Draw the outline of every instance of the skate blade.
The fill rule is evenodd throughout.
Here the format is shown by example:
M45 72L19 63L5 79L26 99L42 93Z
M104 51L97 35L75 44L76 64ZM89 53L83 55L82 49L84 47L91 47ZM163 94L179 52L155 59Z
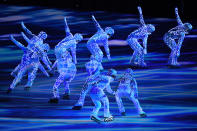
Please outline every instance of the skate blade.
M146 118L148 116L145 114L140 114L141 119L142 118Z
M104 118L104 122L110 122L114 120L114 118L112 117L108 117L110 118Z
M102 121L93 116L92 115L91 120L92 120L98 123L101 123Z

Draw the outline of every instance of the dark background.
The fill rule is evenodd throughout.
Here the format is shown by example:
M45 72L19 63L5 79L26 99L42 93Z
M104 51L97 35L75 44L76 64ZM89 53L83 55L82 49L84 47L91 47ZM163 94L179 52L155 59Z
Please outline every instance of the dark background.
M137 14L138 13L136 8L138 5L142 6L144 15L146 16L159 17L174 17L174 7L178 7L179 8L179 12L183 20L189 20L196 19L196 5L194 1L195 0L0 0L1 5L2 4L21 5L33 5L49 7L56 8L68 8L76 10L90 11L94 11L98 10L114 12L125 13Z

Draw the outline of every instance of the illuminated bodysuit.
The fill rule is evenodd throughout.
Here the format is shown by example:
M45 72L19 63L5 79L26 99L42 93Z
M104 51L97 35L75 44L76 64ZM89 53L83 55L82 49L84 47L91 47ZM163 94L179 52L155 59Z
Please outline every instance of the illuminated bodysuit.
M98 113L101 107L101 101L103 102L104 106L104 121L112 121L113 119L113 118L110 113L109 108L109 101L107 97L104 92L105 88L109 93L114 94L114 93L111 89L110 84L114 79L115 75L117 74L115 70L110 69L106 75L104 75L100 74L100 62L98 62L95 60L89 60L91 61L87 63L86 66L87 71L91 74L87 79L85 83L81 93L80 98L77 104L81 105L82 107L84 100L85 96L89 91L90 95L90 96L95 106L91 115L91 119L98 122L102 120L98 117ZM75 106L77 106L76 104Z
M165 34L163 38L165 43L171 50L171 52L168 63L169 64L173 66L177 66L180 64L177 61L177 59L180 55L180 50L186 33L187 35L188 33L188 31L192 29L192 25L189 23L182 23L181 19L180 18L178 13L178 9L176 8L175 7L175 11L177 22L178 22L178 26L175 27L171 29L166 33Z
M97 61L93 55L91 55L90 60L90 61L85 64L86 70L87 71L89 76L86 81L85 83L86 83L91 80L98 76L99 74L100 76L100 70L102 70L102 68L101 63ZM88 89L87 86L83 86L82 91L81 89L80 97L78 101L73 108L75 110L79 110L83 107L86 95L88 93Z
M148 35L150 35L154 30L155 32L155 27L151 24L147 24L147 25L145 24L144 19L142 13L141 7L138 7L138 9L140 16L140 21L141 25L138 29L134 31L128 36L127 41L130 46L134 51L134 52L130 60L130 63L136 65L138 65L142 67L146 67L146 63L144 61L144 55L147 54L147 43ZM143 46L143 48L140 44L139 40L142 40Z
M69 83L74 79L77 69L75 64L77 63L76 54L76 47L77 43L83 39L82 35L78 33L77 33L73 36L67 24L66 17L64 19L65 23L65 27L66 37L55 46L56 61L55 62L52 68L55 69L55 67L57 67L59 74L59 76L56 81L53 87L53 93L54 97L50 99L50 101L48 102L54 103L58 103L59 95L58 87L62 84L60 83L64 83L65 88L65 92L63 96L64 99L69 99L70 91L69 87ZM70 50L72 54L72 58L69 52Z
M69 99L70 90L69 88L69 84L74 78L77 70L75 65L70 54L66 49L62 48L63 49L58 48L58 49L56 48L55 52L56 56L56 60L57 59L54 65L53 66L54 69L57 65L57 67L59 74L58 78L57 78L55 83L53 87L53 95L54 97L50 99L49 103L58 103L59 96L59 92L58 90L59 86L63 83L65 88L65 92L63 98L65 99Z
M104 31L96 20L94 16L92 16L92 19L97 29L96 35L95 33L90 39L89 39L87 43L87 47L90 52L95 58L97 61L101 63L103 58L103 53L99 46L99 44L102 44L104 47L108 59L112 59L110 57L110 52L108 42L108 38L109 38L114 34L114 30L110 27L106 27Z
M119 109L120 113L123 115L125 115L125 109L122 102L121 98L123 97L127 97L128 98L132 101L133 101L134 104L137 110L138 114L142 117L146 117L146 115L144 111L142 109L139 103L138 98L138 94L137 83L134 77L133 78L133 73L132 69L128 68L125 73L120 79L119 77L119 85L117 90L115 94L116 99Z
M22 57L21 62L18 67L18 72L15 78L12 83L8 89L7 93L10 93L21 80L25 73L28 72L28 81L26 85L25 86L27 89L31 87L35 78L36 78L36 74L39 68L46 76L50 77L49 76L49 75L44 68L40 62L39 58L43 55L43 50L35 46L31 46L31 48L27 47L29 46L26 47L19 42L15 40L13 36L10 37L10 38L12 42L16 44L18 47L22 49L24 53Z
M101 75L101 74L93 80L90 81L90 85L89 83L87 84L90 95L91 98L95 106L94 107L93 111L91 115L91 119L95 121L100 121L102 120L98 117L98 113L101 107L101 101L104 105L104 120L105 122L114 120L113 119L113 117L110 113L109 108L109 101L107 96L105 95L104 90L106 89L107 92L111 94L115 94L112 90L110 84L115 78L117 74L117 73L114 69L110 69L105 75Z

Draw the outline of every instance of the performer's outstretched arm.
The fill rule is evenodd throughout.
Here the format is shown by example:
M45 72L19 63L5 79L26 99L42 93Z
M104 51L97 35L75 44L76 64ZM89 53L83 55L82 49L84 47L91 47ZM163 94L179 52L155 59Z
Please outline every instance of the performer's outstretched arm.
M65 26L65 30L66 36L72 35L71 34L69 27L67 23L66 17L64 17Z
M148 36L144 37L143 41L144 53L145 54L147 54L147 42Z
M183 24L178 13L178 8L175 8L176 20L177 18L178 25L183 25Z
M24 46L24 45L19 42L11 35L10 38L11 41L20 48L24 51L28 49Z
M143 17L142 10L140 6L138 6L138 9L140 17L140 22L142 26L145 26L144 18Z
M107 92L111 94L114 94L114 91L112 90L110 85L109 84L106 88Z
M45 75L48 77L49 77L49 74L48 73L45 69L41 63L39 64L39 68L43 73Z
M21 34L25 40L28 44L31 44L31 42L29 38L22 32L21 33Z
M92 19L97 29L97 30L101 30L102 29L100 25L95 18L94 15L92 15Z
M30 35L34 36L32 35L35 35L27 28L26 27L24 24L24 22L21 22L21 25L24 31Z
M56 60L52 66L52 70L56 70L54 69L58 66L57 65L58 60Z
M22 31L21 34L25 40L28 44L32 44L31 40L30 40ZM34 45L39 52L39 54L40 52L43 57L44 55L44 50L39 46L34 44ZM31 50L30 47L29 49Z
M77 64L76 53L76 47L72 47L71 49L72 57L74 63Z
M108 40L106 40L103 44L105 51L107 55L107 58L110 59L111 59L110 54L109 45L108 44Z

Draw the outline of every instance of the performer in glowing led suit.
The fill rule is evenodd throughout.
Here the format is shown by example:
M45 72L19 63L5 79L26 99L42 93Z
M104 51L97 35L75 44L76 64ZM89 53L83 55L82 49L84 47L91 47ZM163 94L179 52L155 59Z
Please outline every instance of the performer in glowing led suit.
M188 34L188 30L189 32L192 28L192 25L189 23L182 23L182 22L179 16L178 12L178 8L175 8L175 12L177 21L178 22L178 26L175 27L171 29L166 33L165 34L163 39L164 39L165 44L167 44L167 45L171 50L171 52L168 63L173 66L177 66L180 64L177 61L177 60L180 55L180 51L185 35ZM177 39L177 43L176 41Z
M26 47L19 42L15 40L13 36L10 37L10 38L12 42L16 44L17 46L23 50L24 54L21 60L21 62L18 66L18 72L15 78L10 86L7 91L7 93L10 93L20 81L26 72L28 72L28 81L26 85L25 86L27 89L31 87L35 78L36 78L36 74L38 69L40 69L45 75L49 77L49 75L44 68L40 63L39 59L42 54L43 56L43 50L41 50L35 46L29 47L28 46Z
M62 48L55 48L55 52L57 60L56 61L53 66L54 69L57 65L57 67L59 74L58 78L57 78L55 83L53 87L53 93L54 97L49 100L50 103L58 103L59 97L59 93L58 88L63 82L65 87L65 92L63 96L64 99L69 99L70 90L69 88L69 84L74 78L77 70L75 65L73 61L72 63L72 58L70 54L66 49Z
M97 29L97 30L96 34L95 34L89 39L87 43L87 47L88 49L95 58L97 61L101 63L103 58L103 53L99 46L99 43L101 43L104 47L108 59L111 59L110 54L109 46L108 43L108 39L114 34L114 30L110 27L106 27L104 31L96 20L94 16L92 16L92 19Z
M112 69L111 69L104 75L100 75L96 78L95 79L90 81L90 82L91 83L87 82L88 89L90 93L90 96L92 100L95 105L95 106L91 115L91 120L98 121L98 122L102 120L98 117L98 113L101 107L101 101L104 105L104 122L113 121L113 117L110 113L109 108L109 101L107 96L105 95L104 90L106 89L108 93L113 94L115 94L115 92L113 92L110 86L110 84L115 78L117 74L116 70Z
M136 65L138 65L142 67L146 67L146 63L144 61L144 55L147 54L147 40L149 35L154 31L155 31L155 27L151 24L147 24L147 25L145 24L143 16L141 7L138 7L138 9L140 16L140 22L141 26L136 30L134 31L128 36L127 41L130 46L134 51L134 52L130 60L130 63ZM143 48L140 44L139 40L142 40L143 46Z
M120 82L117 90L115 94L116 99L121 115L125 115L125 109L122 102L121 97L127 97L132 101L133 101L134 104L138 112L141 117L145 117L147 116L145 112L142 109L139 103L138 98L138 94L137 83L134 77L133 78L133 73L132 69L128 68L123 76L120 78L119 79Z
M64 17L65 25L65 27L66 37L56 45L56 48L63 48L67 50L67 51L70 50L71 52L74 63L77 64L76 53L76 47L77 43L81 41L83 38L83 36L81 34L77 33L73 36L72 33L71 33L67 23L66 17Z
M65 84L65 94L63 95L63 99L69 99L70 90L69 89L69 84L74 78L77 70L75 64L77 63L76 54L76 47L77 43L83 39L82 35L78 33L77 33L73 36L67 24L66 17L64 18L65 24L65 28L66 36L62 41L58 43L55 47L56 60L52 68L53 68L53 71L57 65L59 74L60 74L56 81L55 86L54 84L53 91L54 97L50 99L50 101L48 102L54 103L58 103L59 95L58 88L60 85L60 84L64 82ZM70 57L70 53L67 51L71 50L72 56L73 57Z
M86 82L93 80L96 76L97 78L99 74L100 76L100 70L102 70L102 68L101 63L97 61L93 55L91 55L90 60L90 61L85 64L86 70L87 71L89 76L86 81L85 83L88 83ZM80 110L83 107L86 95L88 93L88 89L87 86L83 86L82 90L80 94L80 97L78 101L72 109L76 110Z

